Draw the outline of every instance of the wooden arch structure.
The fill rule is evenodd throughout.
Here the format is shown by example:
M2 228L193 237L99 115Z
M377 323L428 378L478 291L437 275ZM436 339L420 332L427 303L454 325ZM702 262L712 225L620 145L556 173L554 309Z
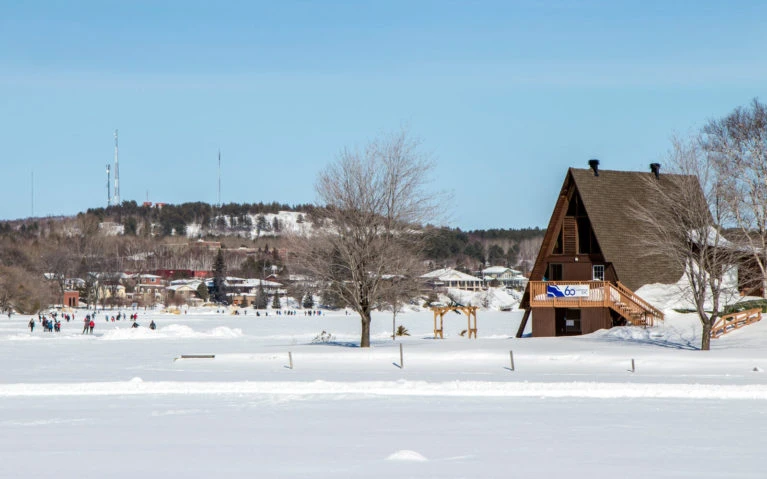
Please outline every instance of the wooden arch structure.
M447 312L454 311L465 314L467 316L468 326L466 331L468 334L468 339L472 337L477 338L477 306L469 306L455 305L453 306L439 306L431 307L431 309L434 313L434 337L444 338L443 331L444 316ZM437 318L439 318L439 326L438 328ZM473 327L472 324L472 317L473 319Z

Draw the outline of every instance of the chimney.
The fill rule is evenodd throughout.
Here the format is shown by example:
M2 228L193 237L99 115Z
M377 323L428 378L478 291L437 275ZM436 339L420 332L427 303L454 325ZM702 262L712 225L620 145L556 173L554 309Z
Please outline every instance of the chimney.
M599 176L599 170L598 172L599 164L599 160L597 159L590 159L588 162L589 167L593 170L594 174L594 176Z
M651 172L655 175L656 179L659 179L659 173L661 165L660 163L652 163L651 162L650 167Z

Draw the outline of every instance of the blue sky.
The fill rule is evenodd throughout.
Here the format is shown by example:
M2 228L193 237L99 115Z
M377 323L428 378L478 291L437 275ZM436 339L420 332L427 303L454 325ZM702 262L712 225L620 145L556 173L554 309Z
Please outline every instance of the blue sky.
M106 164L113 160L113 129L119 129L121 197L126 200L217 202L217 150L222 152L222 201L304 203L315 201L313 186L317 173L344 148L363 145L375 136L407 127L436 161L432 182L435 189L453 191L449 224L465 229L545 226L568 166L585 167L589 158L600 158L602 169L647 170L649 162L663 161L672 134L692 131L756 97L767 100L766 28L767 2L566 2L329 1L325 2L76 1L52 2L5 0L0 7L0 220L31 215L31 175L34 170L35 216L70 214L106 204Z

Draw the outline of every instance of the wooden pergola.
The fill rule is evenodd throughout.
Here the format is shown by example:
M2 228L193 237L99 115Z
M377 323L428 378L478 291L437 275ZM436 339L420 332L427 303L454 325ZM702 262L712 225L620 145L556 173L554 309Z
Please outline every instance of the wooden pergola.
M468 333L468 338L474 337L476 340L477 334L477 306L467 306L455 305L453 306L435 306L430 308L434 313L434 337L444 338L443 332L444 326L444 316L447 312L454 311L467 315L468 325L466 332ZM439 316L439 329L437 325L437 319ZM472 316L473 318L473 327L472 324Z

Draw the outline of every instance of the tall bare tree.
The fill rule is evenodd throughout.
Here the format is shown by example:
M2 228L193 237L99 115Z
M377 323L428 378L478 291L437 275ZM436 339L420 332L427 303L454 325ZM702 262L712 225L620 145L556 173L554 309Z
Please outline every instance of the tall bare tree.
M300 266L309 270L317 280L335 291L344 303L359 314L361 322L361 347L369 347L372 309L385 300L387 288L394 284L389 279L393 276L411 277L418 274L413 257L420 253L424 236L416 232L420 226L434 219L438 197L426 190L434 163L419 150L419 142L409 138L405 131L371 141L364 150L344 149L337 159L320 173L316 185L320 206L315 213L324 227L313 230L310 238L298 235L293 237L293 248L297 253Z
M754 99L748 107L739 107L723 118L709 121L703 128L702 146L712 160L722 188L721 200L731 213L732 222L740 233L736 239L750 254L751 263L758 269L759 275L753 275L751 287L755 289L761 289L763 295L767 296L767 106Z
M543 237L538 237L536 238L530 238L524 239L519 242L519 248L517 258L517 264L522 270L522 272L526 274L530 272L535 262L535 260L542 243Z
M721 233L720 225L728 223L728 211L724 206L722 199L724 192L711 157L702 149L700 139L696 137L691 139L674 139L667 160L667 165L673 176L662 175L658 178L650 176L645 178L649 201L645 207L637 206L636 213L646 227L642 233L649 253L660 255L684 271L686 282L682 292L694 305L702 326L701 350L709 350L711 328L721 314L726 301L737 297L737 285L731 282L731 273L737 258L737 249Z

